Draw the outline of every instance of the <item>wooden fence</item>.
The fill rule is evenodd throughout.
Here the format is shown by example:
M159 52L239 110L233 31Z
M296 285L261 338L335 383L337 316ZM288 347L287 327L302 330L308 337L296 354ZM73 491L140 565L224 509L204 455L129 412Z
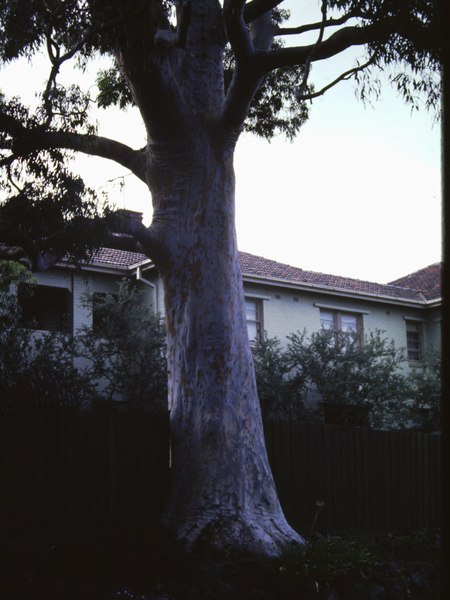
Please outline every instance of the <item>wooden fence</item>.
M134 414L118 412L35 411L0 413L1 454L0 459L0 535L19 537L48 537L71 534L120 535L124 533L145 535L159 518L168 490L169 458L169 430L168 415Z
M169 469L169 427L167 415L94 412L38 411L0 413L0 537L50 537L70 533L83 534L145 536L159 519L168 491ZM281 502L290 523L304 535L308 534L316 509L316 500L326 502L318 516L316 530L333 532L383 530L440 526L440 436L427 434L374 431L336 426L282 422L265 422L265 429L268 452Z
M316 530L332 532L369 531L417 528L438 528L441 521L441 494L440 435L394 431L388 432L340 426L269 421L265 423L267 448L281 503L289 522L297 529L307 535L314 519L317 500L326 503L319 511L316 524Z

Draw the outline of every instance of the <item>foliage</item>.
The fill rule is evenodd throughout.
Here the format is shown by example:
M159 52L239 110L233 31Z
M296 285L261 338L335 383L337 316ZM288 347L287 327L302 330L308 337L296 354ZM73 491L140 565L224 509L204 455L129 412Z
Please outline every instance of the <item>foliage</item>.
M301 576L311 578L316 582L316 592L322 587L331 584L339 577L354 572L362 572L367 576L373 568L380 564L380 557L372 545L363 540L345 539L335 536L320 537L320 538L301 547L287 549L282 560L282 568L288 571L296 573Z
M280 340L266 336L264 340L252 347L252 351L259 398L261 406L263 417L280 419L285 418L298 419L305 415L306 409L304 402L306 379L302 380L298 377L295 381L290 377L291 367L288 357L281 347Z
M264 79L255 94L250 105L247 117L244 124L244 130L268 140L279 134L284 134L289 141L294 139L302 126L309 118L308 106L305 101L299 101L293 91L299 88L305 80L305 70L304 65L280 68L270 72ZM224 80L226 89L230 85L235 67L235 58L228 44L224 54ZM273 21L281 26L284 21L289 18L289 11L274 11ZM284 45L283 40L273 40L272 49L281 49ZM305 91L313 93L314 87L306 84Z
M427 431L439 430L439 415L441 391L440 359L438 353L426 355L423 365L405 374L402 370L404 359L403 352L395 347L393 341L385 338L382 331L369 332L362 345L358 335L332 331L324 329L307 337L305 332L292 334L288 339L287 347L283 348L278 338L267 338L253 349L256 377L263 414L270 418L315 419L312 411L308 406L308 395L318 392L323 402L340 408L341 424L352 424L357 420L360 424L382 429L415 429ZM356 419L354 413L359 410Z
M370 332L363 344L358 334L339 332L323 329L307 339L304 333L297 333L288 337L289 342L287 352L291 362L296 368L295 378L307 376L310 385L317 389L324 402L333 404L374 405L389 401L395 402L404 397L405 391L404 379L398 371L403 359L401 352L395 348L394 343L382 337L382 331Z
M319 594L326 592L324 597L333 596L370 598L388 593L388 597L405 597L418 598L439 597L438 591L432 589L438 585L440 550L440 531L417 530L419 531L401 532L395 531L373 535L345 536L318 536L317 539L300 548L296 547L287 548L281 559L279 568L286 579L291 578L305 590L309 588L312 593L306 597L323 597Z
M60 407L89 408L97 401L125 400L128 410L167 410L167 369L165 355L165 329L160 319L152 314L142 302L141 294L125 280L121 283L117 296L109 295L96 299L97 317L100 326L94 331L86 326L74 335L57 332L34 331L23 326L17 296L13 288L30 280L27 270L14 262L0 261L0 407L5 408L31 408ZM91 295L84 300L90 303L95 299Z
M439 554L440 546L439 532L425 529L419 529L417 530L402 532L390 532L385 535L380 535L376 540L377 545L386 557L393 559L397 556L402 556L411 560L422 560L425 555L426 557Z
M20 319L20 310L16 295L10 288L30 279L24 268L4 261L0 261L0 316L1 320L0 337L0 407L5 408L16 408L75 407L91 401L94 396L95 390L87 373L75 366L73 360L79 352L77 341L71 336L56 332L35 332L22 326Z
M97 382L99 394L103 401L125 400L127 409L132 410L144 409L167 410L167 366L166 362L165 327L160 317L153 314L151 310L143 301L142 293L125 278L120 282L117 294L108 294L100 295L87 294L84 300L87 307L94 307L94 328L85 326L78 335L78 339L83 349L83 355L88 360L90 377Z
M428 351L424 353L421 366L413 368L408 376L409 396L414 399L414 410L419 411L418 420L422 422L421 429L427 431L435 431L440 429L440 408L442 397L442 384L441 355L437 352Z
M408 378L412 396L416 401L416 405L418 409L428 411L428 414L426 426L431 430L435 430L439 428L439 422L440 406L442 395L442 373L441 356L439 352L426 352L423 358L423 363L422 368L416 368L412 370Z
M45 52L48 57L48 78L43 88L36 91L36 108L27 107L19 98L7 97L4 89L0 94L0 151L1 183L9 198L0 211L0 240L24 247L28 255L41 251L59 255L70 249L77 257L86 245L91 248L98 244L102 211L96 207L96 196L69 167L74 151L95 154L121 162L116 151L93 149L97 139L96 124L91 120L90 107L95 103L100 107L137 105L146 121L148 97L139 103L134 84L143 79L146 68L161 70L163 81L178 80L172 91L186 82L181 49L169 44L163 49L157 42L159 32L164 31L168 40L174 39L177 24L174 15L175 1L155 0L151 2L60 0L5 0L0 6L0 62L5 64ZM311 67L324 43L330 46L324 57L337 55L348 45L358 45L367 51L367 71L357 66L340 79L355 78L359 84L361 97L365 98L373 87L376 69L388 72L392 82L410 105L417 107L421 97L427 106L440 109L438 4L433 0L328 0L326 17L338 23L327 23L324 31L315 23L303 23L299 29L281 2L271 12L273 39L266 56L278 53L280 58L259 73L249 73L255 82L253 92L242 100L244 120L241 128L268 139L280 132L292 140L308 117L307 101L324 91L315 92ZM98 93L97 98L73 81L64 86L59 80L60 72L71 63L83 73L88 68L98 68L93 61L100 56L111 58L111 67L101 67L97 79ZM223 57L222 77L225 95L238 68L240 44L231 44L221 26L211 34ZM328 43L328 33L349 22L354 28L354 38L340 46ZM246 3L244 15L250 30L256 20L250 14L258 3ZM304 32L317 32L317 43L301 46ZM279 55L292 47L285 40L293 40L299 50L298 55ZM134 66L131 73L125 73L123 60L125 52ZM222 24L228 20L223 12L220 17ZM179 98L186 98L191 92L184 91ZM38 261L31 260L33 268L38 268ZM296 28L299 32L294 38L290 35Z

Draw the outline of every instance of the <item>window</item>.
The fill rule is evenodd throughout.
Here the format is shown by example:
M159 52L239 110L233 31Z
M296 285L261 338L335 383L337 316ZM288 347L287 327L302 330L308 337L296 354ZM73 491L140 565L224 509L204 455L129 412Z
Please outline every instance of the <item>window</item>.
M360 314L327 310L320 309L320 314L321 326L323 329L350 334L358 335L361 340L362 335L362 319Z
M28 328L40 330L68 332L72 329L72 296L69 290L64 288L41 285L29 284L20 284L18 291L18 298L21 311L21 320L23 325Z
M412 321L406 321L407 354L408 361L421 361L421 343L420 328L420 324Z
M335 311L322 310L320 311L321 325L323 329L330 329L347 333L360 333L360 315Z
M253 299L246 298L245 302L246 304L246 315L248 336L251 343L256 343L261 340L263 328L262 327L262 304L261 300Z

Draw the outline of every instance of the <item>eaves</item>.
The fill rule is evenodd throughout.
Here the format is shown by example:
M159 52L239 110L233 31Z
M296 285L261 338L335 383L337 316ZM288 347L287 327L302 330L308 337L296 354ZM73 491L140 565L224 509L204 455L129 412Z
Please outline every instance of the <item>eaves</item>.
M349 299L361 299L379 303L397 305L405 307L418 308L428 308L429 304L425 299L419 300L392 297L392 296L354 290L346 290L329 286L324 286L319 284L296 282L277 278L243 274L243 281L249 283L256 283L268 285L275 287L307 292L320 292L321 294L337 296Z
M154 266L149 259L148 259L129 265L111 265L101 262L83 262L78 265L76 265L69 261L63 260L54 265L57 267L74 270L78 269L82 271L87 271L115 275L125 275L129 274L138 267L143 267L148 265L148 268L154 268Z

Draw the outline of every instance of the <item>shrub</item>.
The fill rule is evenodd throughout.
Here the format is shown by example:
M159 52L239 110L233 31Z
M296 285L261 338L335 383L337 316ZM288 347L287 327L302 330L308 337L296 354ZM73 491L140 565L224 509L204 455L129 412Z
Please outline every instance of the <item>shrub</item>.
M296 419L305 416L306 410L304 399L306 390L304 381L299 378L293 379L291 375L291 366L286 352L281 348L280 341L276 338L266 338L252 348L258 392L262 413L265 418L275 418L279 419L286 418Z
M5 408L31 408L79 406L92 401L95 391L88 374L74 365L74 358L79 352L78 342L72 336L54 332L35 332L22 326L20 309L14 289L22 282L30 281L30 276L24 268L19 265L0 260L0 407Z
M167 383L166 338L165 326L161 318L153 314L143 301L141 292L128 280L124 279L120 283L117 294L106 294L100 298L87 293L84 300L87 306L95 308L96 329L84 326L77 337L83 349L83 355L88 361L90 376L97 386L97 394L101 400L109 402L120 400L125 402L128 410L167 410Z
M308 408L307 399L309 394L318 394L327 410L335 407L335 423L363 425L381 429L408 429L435 431L439 428L439 411L441 388L440 364L439 355L433 354L426 355L423 364L406 375L400 370L405 358L402 351L396 348L394 342L383 337L383 332L378 330L369 333L362 344L358 334L338 332L323 329L307 338L306 333L297 332L288 337L288 345L284 349L277 338L267 338L253 349L256 375L263 415L267 417L313 419L312 411Z

